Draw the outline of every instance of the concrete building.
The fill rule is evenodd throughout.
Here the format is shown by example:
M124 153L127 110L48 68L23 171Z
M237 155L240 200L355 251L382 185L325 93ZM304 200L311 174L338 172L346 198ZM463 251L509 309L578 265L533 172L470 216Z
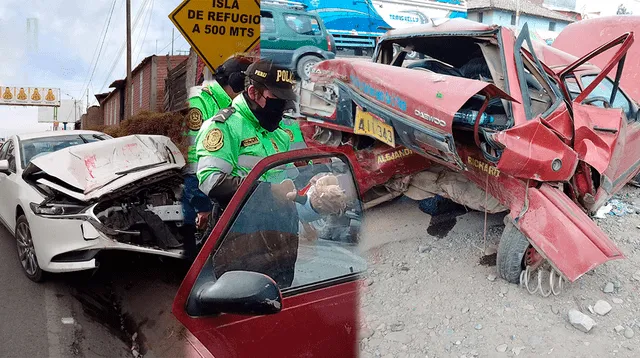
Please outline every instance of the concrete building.
M494 24L512 28L519 32L526 22L531 30L546 39L553 38L566 26L575 20L560 13L543 6L544 0L468 0L468 19L488 24ZM559 5L555 3L561 3L565 7L570 1L563 1L555 0L550 7ZM516 14L519 7L519 22Z
M165 81L169 69L173 68L183 61L189 56L162 56L152 55L142 60L132 71L132 78L131 87L127 92L126 85L126 78L114 81L109 87L114 89L108 93L98 94L95 96L99 103L102 111L103 121L105 125L114 125L145 110L159 112L163 111L163 106L165 85ZM131 96L132 104L131 109L131 113L125 115L125 95Z

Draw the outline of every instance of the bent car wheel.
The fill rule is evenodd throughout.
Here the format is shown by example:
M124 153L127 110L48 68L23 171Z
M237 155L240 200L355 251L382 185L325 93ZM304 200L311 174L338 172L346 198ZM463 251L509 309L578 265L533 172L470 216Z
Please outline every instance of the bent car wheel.
M309 80L313 66L322 61L321 59L315 56L304 56L298 61L297 68L297 72L299 77L304 80Z
M523 261L524 256L530 245L528 240L513 223L509 220L506 224L499 243L496 261L497 269L499 276L511 283L518 284L520 280L520 275L524 268Z
M24 215L23 215L18 218L16 225L16 234L15 234L17 246L18 257L26 276L34 282L42 282L44 275L44 273L38 264L28 221Z

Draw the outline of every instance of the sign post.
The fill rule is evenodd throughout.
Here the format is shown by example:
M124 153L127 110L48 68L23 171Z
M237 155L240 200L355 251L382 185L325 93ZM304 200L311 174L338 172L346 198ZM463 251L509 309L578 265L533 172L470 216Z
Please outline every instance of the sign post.
M260 41L260 5L259 0L184 0L169 16L172 22L197 53L212 72L227 59L235 54L244 54L255 51Z

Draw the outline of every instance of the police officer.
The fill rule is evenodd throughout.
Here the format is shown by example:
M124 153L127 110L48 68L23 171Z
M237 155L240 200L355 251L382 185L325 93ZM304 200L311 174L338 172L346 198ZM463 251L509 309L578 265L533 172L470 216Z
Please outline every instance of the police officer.
M184 239L184 245L187 256L194 258L196 251L196 216L200 213L209 213L212 209L212 204L208 197L198 189L198 181L196 175L197 165L196 146L197 136L204 120L210 119L222 108L228 107L232 101L244 88L244 72L250 63L249 59L238 57L231 57L215 70L215 80L203 86L194 87L190 89L189 104L190 108L186 120L188 130L186 134L189 143L187 164L183 170L185 185L182 200L184 219L183 233Z
M250 65L246 72L245 91L233 100L231 107L223 109L201 129L197 139L196 148L198 160L197 174L200 190L211 198L217 199L224 207L236 191L241 181L260 160L267 156L290 150L292 136L280 126L283 114L288 109L293 109L297 97L292 89L295 82L293 71L275 65L269 60L262 59Z
M198 136L196 147L198 159L197 175L201 191L225 207L238 188L241 182L258 162L267 156L290 150L292 137L280 126L285 110L294 108L294 101L297 97L292 89L295 82L293 71L274 65L270 60L259 60L248 67L246 72L245 91L234 99L231 106L222 110L203 126ZM290 186L283 185L284 171L276 168L269 171L262 177L263 181L252 194L251 207L245 207L236 219L225 240L228 250L222 250L216 254L214 270L217 276L227 271L240 268L267 274L282 287L288 287L292 282L298 247L298 215L293 201L287 201L286 195L296 191L293 182L288 181Z

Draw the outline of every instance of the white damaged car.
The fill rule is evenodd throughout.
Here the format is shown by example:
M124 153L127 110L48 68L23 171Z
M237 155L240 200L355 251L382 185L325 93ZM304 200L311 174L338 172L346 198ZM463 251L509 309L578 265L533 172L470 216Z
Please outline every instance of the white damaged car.
M184 158L177 147L167 137L151 135L135 135L113 139L103 133L91 131L59 131L9 137L0 149L0 220L16 238L18 255L25 273L33 281L41 281L45 272L69 272L97 268L96 255L102 250L125 250L180 258L184 257L180 228L183 218L180 202L182 187L181 170L185 163Z

